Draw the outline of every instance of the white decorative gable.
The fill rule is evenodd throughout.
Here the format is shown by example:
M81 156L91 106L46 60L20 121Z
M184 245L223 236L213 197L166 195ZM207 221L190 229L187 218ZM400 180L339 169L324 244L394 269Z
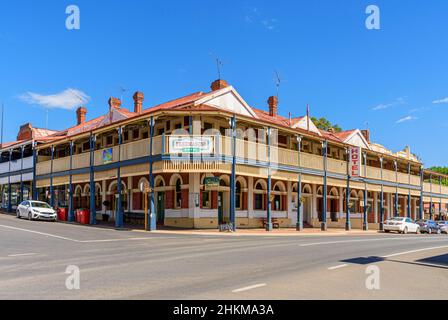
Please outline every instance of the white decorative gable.
M305 116L302 118L296 123L291 127L295 128L299 128L304 130L308 130L308 116ZM309 123L309 131L316 133L320 136L322 135L319 130L310 118Z
M242 98L236 91L232 86L211 93L202 99L196 101L194 105L199 105L204 104L221 109L228 111L232 113L236 113L251 117L257 118L256 113L252 109Z
M370 145L369 144L363 135L360 130L357 129L344 141L345 143L360 147L366 149L370 149Z

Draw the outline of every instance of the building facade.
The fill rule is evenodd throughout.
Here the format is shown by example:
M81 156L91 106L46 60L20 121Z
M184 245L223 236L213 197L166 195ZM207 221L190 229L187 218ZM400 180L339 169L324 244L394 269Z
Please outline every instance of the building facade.
M110 98L108 114L86 121L87 108L77 109L77 124L65 130L52 133L41 143L34 144L33 198L45 201L56 207L68 207L72 221L76 209L90 209L92 224L107 218L121 228L131 217L143 217L147 205L151 214L147 227L152 230L158 225L183 228L216 228L226 222L237 228L249 228L296 227L381 229L381 223L391 216L443 218L448 206L448 187L441 183L446 176L425 170L422 163L407 148L395 154L379 144L371 143L368 130L354 130L339 132L318 130L309 117L288 118L278 115L278 98L269 97L267 111L251 107L234 88L221 79L212 83L211 92L199 92L146 109L143 108L144 95L138 91L134 96L134 111L122 108L120 99ZM11 149L5 146L3 154Z

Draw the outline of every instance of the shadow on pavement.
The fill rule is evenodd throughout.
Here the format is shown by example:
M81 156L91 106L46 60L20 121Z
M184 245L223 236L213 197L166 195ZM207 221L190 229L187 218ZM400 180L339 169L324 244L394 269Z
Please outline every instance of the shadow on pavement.
M342 260L341 261L341 262L353 264L365 265L380 262L385 260L385 259L380 257L374 256L370 256L372 257L359 257L350 259Z
M346 263L362 265L366 265L370 264L384 261L422 266L435 268L448 269L448 254L444 254L442 255L435 256L413 261L408 261L387 259L380 257L373 256L369 257L360 257L349 259L341 260L341 262Z

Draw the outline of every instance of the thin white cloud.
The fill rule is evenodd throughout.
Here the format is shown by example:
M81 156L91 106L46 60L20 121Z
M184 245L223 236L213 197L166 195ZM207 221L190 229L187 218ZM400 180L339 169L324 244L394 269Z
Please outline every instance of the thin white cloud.
M39 105L46 108L55 109L59 109L72 110L83 104L87 103L91 99L88 95L81 91L76 89L69 88L59 93L48 95L44 95L32 92L28 92L24 94L19 97L24 102L31 104Z
M396 121L397 125L398 124L409 121L416 120L419 118L411 116L407 116L405 117L404 117Z
M270 31L272 31L276 29L277 19L267 17L261 13L259 9L255 7L249 7L251 8L246 8L246 13L244 17L244 21L247 23L251 24L255 23L256 24L260 24L266 29Z
M396 105L401 105L405 104L405 100L403 97L399 97L393 102L385 104L380 104L372 108L372 110L376 111L381 110L387 109L391 107L398 106Z
M433 104L441 104L448 103L448 97L445 98L433 101Z

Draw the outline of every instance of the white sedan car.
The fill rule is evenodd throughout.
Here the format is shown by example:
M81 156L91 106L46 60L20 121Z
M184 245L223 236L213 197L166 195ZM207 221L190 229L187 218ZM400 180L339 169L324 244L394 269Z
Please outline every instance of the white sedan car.
M399 233L407 234L408 232L411 233L420 233L420 227L418 224L414 223L412 219L404 217L396 217L389 219L385 222L384 227L384 231L387 233L391 231L395 231Z
M18 206L16 214L18 219L24 217L30 220L40 220L53 221L57 221L57 215L55 210L45 202L35 201L24 201Z

